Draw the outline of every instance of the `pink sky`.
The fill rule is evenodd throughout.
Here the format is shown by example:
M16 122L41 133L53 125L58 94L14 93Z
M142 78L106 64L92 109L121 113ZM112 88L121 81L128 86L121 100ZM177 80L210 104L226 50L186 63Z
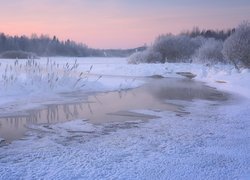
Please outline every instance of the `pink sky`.
M42 0L38 1L32 0L9 0L0 4L0 32L12 35L31 35L32 33L41 34L55 35L61 39L71 39L77 42L82 42L91 47L98 48L131 48L143 45L144 43L150 44L157 35L171 32L178 33L184 30L192 29L195 25L201 28L225 29L237 26L242 20L249 20L250 16L250 3L243 0L235 1L225 0L223 5L223 0L216 4L214 0L210 3L204 1L190 0L188 4L185 0L170 1L172 0L158 0L154 1L142 0L84 0Z

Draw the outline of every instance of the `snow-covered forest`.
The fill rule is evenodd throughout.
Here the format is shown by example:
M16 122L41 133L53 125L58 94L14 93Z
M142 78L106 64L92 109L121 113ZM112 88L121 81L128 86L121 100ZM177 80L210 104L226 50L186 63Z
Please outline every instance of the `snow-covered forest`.
M14 58L12 59L19 58L17 59L33 58L55 56L79 57L124 57L128 56L137 51L145 50L145 47L141 47L128 49L99 49L91 48L86 45L82 43L77 43L74 41L68 39L67 41L60 40L55 36L52 38L47 35L43 35L39 36L34 33L31 37L23 36L13 36L5 35L4 33L0 33L0 57L5 58Z
M179 35L171 35L173 34L162 35L156 38L155 42L143 52L137 52L127 59L129 63L152 63L159 62L163 63L168 62L192 62L209 64L224 63L224 64L229 63L233 64L237 69L239 65L240 66L250 67L250 27L250 23L246 21L242 23L235 29L226 33L221 32L217 33L207 32L209 33L200 32L199 29L194 29L194 31L190 33L183 33Z
M29 37L24 35L20 36L11 36L0 32L0 57L5 58L17 58L21 59L29 57L33 57L35 58L43 56L57 56L80 57L125 57L130 55L133 53L145 50L147 46L136 47L129 49L97 49L89 47L85 44L81 43L77 43L69 39L65 41L59 39L55 36L51 37L47 35L40 35L34 34ZM192 30L181 33L180 38L181 39L185 37L187 38L182 41L188 40L188 38L194 38L194 42L193 46L200 46L201 42L201 38L206 39L214 39L219 41L223 41L233 33L236 29L228 30L201 30L197 27ZM159 36L158 41L162 38L165 36ZM171 37L173 35L166 35ZM182 42L187 44L188 42ZM177 46L176 49L180 49Z

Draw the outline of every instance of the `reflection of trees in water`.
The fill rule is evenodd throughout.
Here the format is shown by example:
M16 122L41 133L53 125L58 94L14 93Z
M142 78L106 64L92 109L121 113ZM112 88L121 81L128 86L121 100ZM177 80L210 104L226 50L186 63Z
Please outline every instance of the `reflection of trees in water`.
M222 101L227 99L227 94L222 93L215 89L208 87L201 83L195 81L185 80L176 80L166 79L164 80L155 80L145 85L138 88L133 89L123 90L116 92L103 93L96 96L90 96L87 102L80 102L72 104L50 105L45 106L45 108L41 110L33 110L21 113L26 113L26 115L16 116L5 118L0 118L0 129L9 128L13 128L17 129L21 127L22 128L28 124L56 123L81 118L87 118L91 115L99 115L103 116L115 110L117 111L121 111L129 109L131 105L136 105L136 109L145 108L154 108L168 110L169 106L165 106L166 103L164 102L164 108L161 103L168 99L183 100L187 100L200 99L216 101ZM107 106L107 111L111 111L109 112L100 112L101 108L105 109L104 106ZM152 100L154 107L149 106Z
M204 83L190 80L183 79L185 80L167 81L166 82L166 83L159 84L161 83L156 83L159 85L155 86L151 82L150 86L152 87L149 88L150 94L159 99L163 99L163 100L167 99L180 100L186 100L191 101L195 99L209 100L214 101L222 101L227 100L227 94L205 85Z
M5 125L11 125L13 127L17 128L21 125L19 124L24 124L19 120L23 120L23 118L17 117L13 117L11 118L1 118L0 121L2 122L2 126L1 124L0 128L4 128Z
M22 127L28 124L36 124L49 123L49 124L58 122L62 122L80 117L82 111L84 110L83 103L76 103L78 104L73 104L53 105L47 105L45 109L39 110L34 110L26 112L28 114L24 116L14 117L0 118L1 124L0 123L0 128L4 128L4 126L9 126L17 128ZM89 107L91 106L89 103Z
M91 114L97 113L95 107L91 106L94 104L98 104L104 107L106 102L102 102L98 96L92 96L92 101L82 102L71 104L64 104L58 105L54 104L50 105L46 105L44 109L38 110L40 109L31 110L24 112L23 111L21 115L18 115L18 113L12 117L0 118L0 128L6 128L10 127L15 129L22 128L29 124L39 124L48 123L48 124L67 121L79 118L86 118L89 114L93 115ZM116 95L118 94L119 98L120 99L124 99L128 91L132 91L130 90L122 90L124 91L115 92L111 92L111 94ZM116 103L114 102L108 102L111 103Z

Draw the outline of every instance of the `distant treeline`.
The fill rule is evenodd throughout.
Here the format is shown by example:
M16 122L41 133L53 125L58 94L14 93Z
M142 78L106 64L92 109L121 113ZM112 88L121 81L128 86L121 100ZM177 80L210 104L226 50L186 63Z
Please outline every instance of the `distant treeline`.
M71 40L61 41L55 36L52 38L46 35L37 36L36 33L30 37L24 36L10 36L0 32L0 55L5 58L11 57L12 59L15 55L18 58L22 58L27 55L36 56L60 56L83 57L88 57L92 56L99 57L124 57L128 56L137 51L144 50L146 47L142 47L133 49L96 49L90 48L86 45L81 43L77 43Z
M132 49L98 49L90 48L85 44L81 43L77 43L71 40L67 40L65 41L59 40L56 36L50 37L47 35L43 35L37 36L39 35L34 34L30 37L24 36L10 36L0 32L0 57L7 58L23 58L29 56L60 56L83 57L127 57L136 52L145 50L146 46L141 47ZM229 37L236 29L226 30L227 31L219 30L200 30L197 26L191 31L185 31L180 34L193 38L197 37L212 38L223 41Z

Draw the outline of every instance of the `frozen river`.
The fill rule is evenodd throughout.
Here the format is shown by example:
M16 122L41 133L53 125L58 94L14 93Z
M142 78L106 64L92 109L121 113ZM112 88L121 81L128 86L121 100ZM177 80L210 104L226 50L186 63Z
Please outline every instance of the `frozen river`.
M146 82L145 84L137 88L112 92L100 93L89 95L87 99L84 97L87 95L80 91L69 93L64 93L60 95L66 99L67 99L67 103L56 104L44 101L42 108L35 108L27 109L23 111L13 112L5 114L0 114L0 137L4 138L7 143L22 138L29 129L29 126L33 124L52 124L79 119L87 119L90 123L97 124L112 122L122 122L134 120L148 120L158 118L154 116L131 112L132 110L137 110L170 111L175 112L177 116L181 116L190 113L185 110L185 108L176 102L174 104L174 100L188 101L199 100L205 100L217 102L226 101L229 97L228 93L221 92L204 84L204 83L192 80L181 78L143 78ZM108 77L112 79L116 77ZM167 102L171 99L171 103Z

